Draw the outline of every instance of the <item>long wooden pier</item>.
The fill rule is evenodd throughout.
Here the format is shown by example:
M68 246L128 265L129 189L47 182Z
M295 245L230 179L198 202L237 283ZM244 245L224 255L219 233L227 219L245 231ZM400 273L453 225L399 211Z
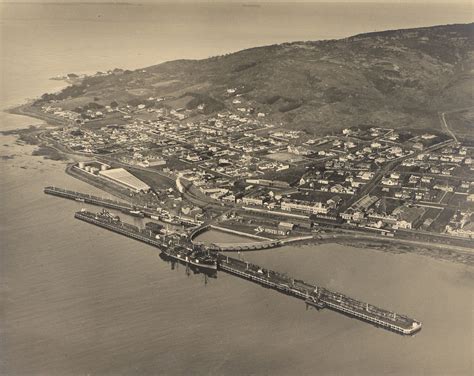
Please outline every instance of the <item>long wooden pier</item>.
M105 207L111 209L119 210L123 212L128 212L135 209L133 206L127 203L122 202L99 197L83 193L68 190L56 187L49 186L44 188L44 193L64 198L99 206Z

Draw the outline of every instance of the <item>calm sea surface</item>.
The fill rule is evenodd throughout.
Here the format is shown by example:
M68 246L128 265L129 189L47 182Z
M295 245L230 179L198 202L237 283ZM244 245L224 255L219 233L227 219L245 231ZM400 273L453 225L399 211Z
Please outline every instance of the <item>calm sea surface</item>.
M0 209L0 374L17 375L207 374L216 375L234 374L311 375L317 374L398 375L472 375L472 322L474 269L415 255L395 255L378 251L334 245L283 248L244 255L248 260L423 320L423 331L411 338L402 337L326 310L306 310L302 302L221 273L207 282L202 275L187 276L183 267L172 271L153 248L73 219L73 212L81 208L81 204L43 195L44 185L56 185L92 193L99 191L62 173L66 164L30 156L35 147L17 144L14 136L0 136ZM59 89L63 84L47 79L55 75L72 72L92 72L116 67L133 68L176 58L200 58L258 45L294 40L337 38L372 30L472 21L472 9L466 6L356 5L332 4L305 5L271 4L258 8L235 5L125 6L99 5L29 5L1 5L1 107L8 107L45 92ZM1 130L14 129L41 122L2 113ZM203 234L202 241L233 241L231 237L217 233Z

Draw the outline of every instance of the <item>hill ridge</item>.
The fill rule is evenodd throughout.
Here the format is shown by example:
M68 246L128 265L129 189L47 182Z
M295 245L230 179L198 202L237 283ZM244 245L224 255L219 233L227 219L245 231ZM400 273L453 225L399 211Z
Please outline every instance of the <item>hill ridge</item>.
M343 127L358 125L422 128L439 127L438 113L472 105L472 95L474 64L474 23L380 31L359 34L343 39L312 41L298 41L255 47L223 55L201 59L179 59L135 70L87 78L59 95L46 97L41 100L60 99L63 108L74 109L93 101L102 106L116 100L120 105L146 102L147 98L165 97L160 106L172 106L176 103L198 113L210 114L225 109L238 112L238 107L265 114L268 121L293 129L302 129L310 133L331 133ZM231 95L227 89L236 89Z

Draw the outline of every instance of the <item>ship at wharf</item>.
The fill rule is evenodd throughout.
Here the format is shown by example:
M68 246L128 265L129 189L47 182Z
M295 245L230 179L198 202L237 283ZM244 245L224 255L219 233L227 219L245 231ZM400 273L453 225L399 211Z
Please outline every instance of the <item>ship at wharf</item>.
M229 257L213 250L200 250L201 254L196 256L183 252L183 249L190 249L167 239L155 236L149 231L123 222L117 217L110 215L105 209L100 213L96 214L82 210L75 213L75 218L143 242L158 248L162 254L162 258L169 258L181 263L189 264L192 257L199 262L192 263L196 267L205 269L214 268L216 264L216 269L261 285L302 300L308 305L318 309L328 308L371 324L403 335L413 335L423 327L421 322L398 313L392 312L352 298L340 293L299 280L294 279L278 272L266 269L261 267L235 258Z

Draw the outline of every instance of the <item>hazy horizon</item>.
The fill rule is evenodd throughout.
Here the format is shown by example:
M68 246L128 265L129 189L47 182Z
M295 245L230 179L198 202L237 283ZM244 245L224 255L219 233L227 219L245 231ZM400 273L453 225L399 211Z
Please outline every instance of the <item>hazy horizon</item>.
M409 1L379 0L366 0L362 1L356 0L338 0L333 2L326 0L300 0L296 1L282 0L253 0L249 1L235 0L176 0L172 1L168 0L139 0L117 1L89 0L85 1L77 0L63 0L59 1L37 0L28 0L8 1L0 0L0 3L7 3L11 4L24 3L45 3L60 4L71 3L86 4L90 3L99 4L111 4L115 5L122 4L167 4L186 3L219 4L217 3L226 4L232 3L239 4L265 4L280 3L284 4L313 3L325 3L329 4L344 3L353 3L398 4L438 4L450 4L454 3L465 4L472 4L472 1L466 0L413 0Z
M56 88L47 78L70 72L91 73L115 68L134 69L155 65L167 61L181 59L201 59L261 46L299 41L339 39L363 33L447 24L473 22L466 5L433 5L429 7L419 4L380 3L376 5L365 3L341 5L326 2L293 4L273 3L256 8L240 6L237 2L226 4L221 2L213 4L202 2L176 5L163 2L139 6L90 3L84 4L69 1L60 5L37 1L28 6L24 3L3 3L0 10L2 42L1 63L9 73L4 75L0 93L3 108L14 105L29 95L21 95L22 87L31 86L31 93L35 96ZM44 45L50 53L45 54ZM34 74L25 75L26 70Z

